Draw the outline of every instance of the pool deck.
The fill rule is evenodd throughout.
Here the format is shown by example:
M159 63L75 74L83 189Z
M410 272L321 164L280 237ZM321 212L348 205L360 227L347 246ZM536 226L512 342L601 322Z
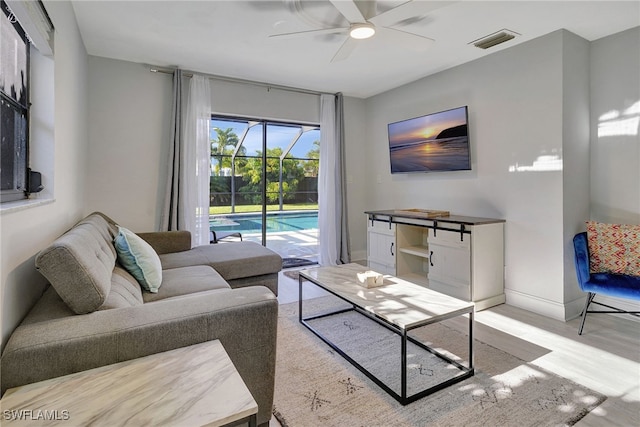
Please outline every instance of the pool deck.
M273 231L267 232L267 247L278 253L283 258L302 258L314 262L318 261L319 244L318 241L318 228L307 229L288 231ZM224 222L233 223L233 218L239 218L251 216L255 216L256 212L246 213L210 215L210 226L215 217ZM256 242L262 244L261 231L251 232L238 230L241 231L243 240ZM300 210L298 211L271 211L267 214L276 215L283 213L292 215L313 213L318 211L308 210ZM228 238L219 243L236 241L236 238Z
M271 232L267 233L267 248L271 249L276 252L283 258L301 258L309 260L313 262L317 262L319 245L318 240L318 229L306 229L308 230L277 232ZM256 242L261 244L261 233L243 233L243 240Z

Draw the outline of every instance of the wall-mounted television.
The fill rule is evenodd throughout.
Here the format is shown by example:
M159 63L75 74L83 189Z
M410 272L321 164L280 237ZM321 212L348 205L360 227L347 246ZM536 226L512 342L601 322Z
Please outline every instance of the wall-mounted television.
M451 171L471 170L471 164L468 129L468 113L467 106L452 109L388 124L388 133L391 169L392 173Z

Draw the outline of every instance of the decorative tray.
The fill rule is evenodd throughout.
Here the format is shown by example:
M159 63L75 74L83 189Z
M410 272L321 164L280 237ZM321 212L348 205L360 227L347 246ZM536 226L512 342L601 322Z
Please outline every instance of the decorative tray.
M394 212L401 214L407 214L419 216L427 218L441 217L445 217L450 215L450 211L432 210L414 208L412 209L404 209L394 210Z

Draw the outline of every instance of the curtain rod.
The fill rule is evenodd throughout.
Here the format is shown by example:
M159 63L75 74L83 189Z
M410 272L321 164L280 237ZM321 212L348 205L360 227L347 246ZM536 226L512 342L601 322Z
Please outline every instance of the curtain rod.
M202 75L211 79L236 83L240 83L264 87L268 89L274 89L313 95L321 95L325 94L330 95L336 95L335 93L323 92L286 86L255 81L236 78L216 75L191 71L187 70L183 70L183 76L189 78L196 74ZM176 69L164 69L157 67L150 66L150 72L157 73L172 74Z

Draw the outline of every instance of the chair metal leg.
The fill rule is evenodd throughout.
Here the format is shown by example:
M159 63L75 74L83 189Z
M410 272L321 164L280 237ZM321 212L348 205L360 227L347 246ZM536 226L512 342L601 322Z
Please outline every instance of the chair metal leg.
M582 319L581 324L579 330L579 335L582 335L584 325L586 318L586 317L590 303L592 302L596 295L595 293L589 292L587 298L582 314Z

